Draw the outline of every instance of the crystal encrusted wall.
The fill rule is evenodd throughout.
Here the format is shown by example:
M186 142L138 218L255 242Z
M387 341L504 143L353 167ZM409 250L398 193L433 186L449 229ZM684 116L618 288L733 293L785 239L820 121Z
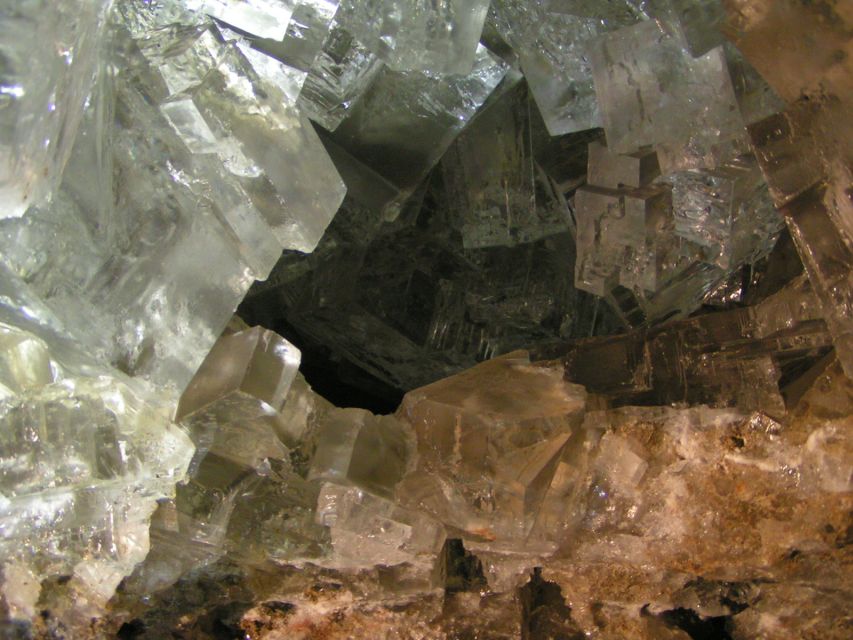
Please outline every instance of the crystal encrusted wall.
M847 639L853 627L853 382L852 9L848 2L783 0L339 0L0 0L0 638L452 638Z

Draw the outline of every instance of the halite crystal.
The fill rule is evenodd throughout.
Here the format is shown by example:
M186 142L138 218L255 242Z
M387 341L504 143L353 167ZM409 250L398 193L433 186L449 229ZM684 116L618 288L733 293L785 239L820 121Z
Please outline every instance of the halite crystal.
M22 3L9 0L0 4L0 57L4 61L0 70L0 200L0 218L21 217L30 206L45 203L59 184L64 167L69 158L90 90L101 47L107 11L111 3L106 0L78 0L57 3L38 1Z
M480 44L476 49L473 69L465 75L442 75L419 71L396 71L384 66L361 98L334 132L333 140L360 161L406 192L411 192L440 158L449 145L497 87L509 68Z
M609 3L616 10L602 20L598 6L593 12L574 6L569 7L520 2L516 0L501 0L492 6L498 30L518 54L525 77L551 135L564 134L600 126L601 119L593 85L591 68L587 48L592 40L601 33L636 22L642 15L620 0Z
M144 388L136 388L117 377L78 378L58 376L55 362L45 372L44 367L50 357L44 342L8 328L4 333L18 336L17 345L29 344L28 348L5 352L7 372L12 373L20 392L0 402L0 491L3 497L0 519L0 555L9 561L17 559L18 564L6 571L5 589L11 596L23 588L18 579L34 581L30 596L17 604L25 608L34 606L40 581L59 574L73 576L68 587L96 613L106 602L121 579L148 553L148 520L159 498L170 494L174 483L181 478L193 449L187 437L170 422L167 407L144 404L148 397ZM20 553L24 541L31 546L25 555ZM31 374L33 366L43 369L40 375ZM8 388L13 386L8 377L3 384Z
M408 485L405 480L398 491L399 498L428 508L434 516L474 537L496 538L501 542L525 536L530 528L572 426L584 406L586 395L582 388L562 382L560 370L531 365L526 354L519 352L495 359L452 377L406 394L397 415L413 426L417 436L419 474L427 474L426 479ZM425 503L416 490L425 481L447 486ZM442 503L466 502L468 507L460 510L448 508Z
M447 0L438 4L421 0L342 0L338 16L340 23L366 46L381 57L391 68L401 71L415 70L468 75L476 64L476 51L488 7L488 0Z
M656 21L647 21L600 36L590 45L590 56L598 101L600 105L609 148L618 153L632 153L645 146L653 145L665 149L672 158L667 166L706 166L728 151L728 142L744 133L744 128L729 74L723 49L718 47L697 58L683 51L674 36L664 31Z
M303 113L329 131L334 131L366 91L384 65L378 57L369 51L338 23L334 21L319 53L310 69L299 97L298 106Z

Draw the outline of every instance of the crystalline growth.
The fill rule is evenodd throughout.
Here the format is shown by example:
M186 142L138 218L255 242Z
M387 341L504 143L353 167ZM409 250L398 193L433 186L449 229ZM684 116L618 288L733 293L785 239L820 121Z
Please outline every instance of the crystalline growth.
M571 430L585 404L586 395L582 388L563 382L561 369L532 365L524 353L517 352L481 364L462 373L408 393L397 414L414 427L418 441L419 469L413 475L414 481L404 480L396 495L404 504L421 505L446 524L477 538L497 539L498 544L525 535L529 531ZM423 488L431 485L445 488L423 494ZM468 506L459 510L450 506L456 501Z
M377 494L388 496L393 493L394 488L409 468L414 451L414 442L408 426L392 416L376 416L363 409L340 409L330 412L318 427L314 436L315 449L308 478L313 480L317 479L351 483Z
M1 237L3 260L100 360L181 391L255 277L266 277L284 247L309 252L318 242L342 198L345 188L311 125L284 103L283 93L257 75L236 45L224 41L213 27L176 25L143 32L136 41L118 37L113 52L123 71L117 75L103 67L61 188L50 205L31 209L24 218L4 221ZM123 5L117 19L129 25L135 5ZM217 255L216 261L199 260L202 255Z
M514 87L480 113L476 121L461 134L442 158L440 166L452 213L461 223L463 249L477 249L502 246L509 247L533 243L541 239L568 232L567 211L554 193L547 178L531 157L533 117L526 94Z
M675 233L706 248L706 261L727 270L768 253L784 223L770 199L766 184L753 157L744 157L711 170L681 172L667 178L673 185L673 208L675 215Z
M328 35L308 74L298 100L298 106L303 113L329 131L334 131L365 92L384 65L380 58L365 48L348 32L335 21L332 25Z
M676 38L654 21L647 21L606 34L593 41L589 49L596 91L609 147L617 153L632 153L643 147L654 146L662 153L661 163L666 172L679 167L711 166L731 152L732 143L745 132L723 49L718 47L695 59L680 47Z
M0 218L21 216L30 206L42 203L58 184L72 148L101 50L107 10L111 3L105 0L79 0L58 3L39 1L22 3L9 0L0 7L0 57L3 61L0 71L0 209Z
M612 13L602 16L603 7L581 7L576 3L553 3L549 6L538 3L524 3L517 0L501 0L493 5L494 16L498 30L518 54L525 77L551 135L558 135L601 126L601 117L596 99L587 47L595 37L609 30L632 24L645 16L626 2L619 1L607 3Z
M415 70L468 75L475 64L475 54L488 7L488 0L449 0L440 3L424 2L420 0L342 0L338 16L340 23L366 46L381 57L391 68L402 71Z
M97 378L61 377L43 341L5 327L3 387L19 391L0 403L0 491L2 495L0 554L4 559L16 558L36 584L50 576L70 575L69 590L95 613L111 596L116 586L148 552L148 521L158 498L171 494L174 483L182 477L193 450L188 437L170 422L167 408L145 405L146 396L123 380L105 375ZM4 589L18 590L21 586L8 573ZM21 544L28 547L27 555L21 555ZM31 590L34 599L40 590Z
M362 97L334 132L333 140L358 160L365 164L404 191L411 192L419 183L499 84L509 68L482 46L477 46L473 71L465 75L441 75L416 71L398 72L384 66Z
M273 332L257 327L223 337L216 343L182 396L177 411L176 419L188 426L198 447L197 460L209 451L256 468L265 457L285 458L287 454L276 433L276 423L280 421L279 415L300 362L300 353L294 346Z
M654 293L672 274L664 253L665 237L671 237L671 192L663 187L645 187L638 189L610 189L589 185L578 190L575 197L578 251L575 274L576 286L602 297L617 285L629 288L637 287Z
M357 488L330 483L324 483L321 489L317 504L316 522L330 528L335 563L339 566L371 567L377 565L392 565L406 562L413 563L426 563L430 570L444 541L445 534L442 526L424 514L403 508L388 500L376 496Z

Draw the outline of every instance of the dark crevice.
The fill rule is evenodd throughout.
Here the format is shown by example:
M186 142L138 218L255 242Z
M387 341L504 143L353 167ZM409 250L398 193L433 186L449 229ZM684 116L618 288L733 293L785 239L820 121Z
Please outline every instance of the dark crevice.
M722 616L702 617L692 610L684 608L678 608L662 612L659 617L670 627L683 630L693 640L733 640L730 634L731 626L731 616Z
M488 586L483 570L482 563L476 556L465 549L461 539L447 539L437 560L437 582L443 586L447 594L462 592L473 592L485 590Z
M529 582L519 591L522 608L521 640L585 640L585 635L571 619L571 609L566 603L560 586L555 583L542 579L541 568L536 567Z

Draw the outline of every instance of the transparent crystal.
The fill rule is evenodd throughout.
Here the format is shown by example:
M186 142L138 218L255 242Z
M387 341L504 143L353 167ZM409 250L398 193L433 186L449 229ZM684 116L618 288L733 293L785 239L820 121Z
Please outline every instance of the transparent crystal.
M582 388L563 382L560 369L532 365L524 352L517 352L481 364L469 370L408 393L396 414L413 426L416 433L419 458L415 482L404 480L397 492L398 499L427 508L432 515L476 538L498 539L498 544L517 537L523 538L529 530L571 428L585 404L586 395ZM467 503L468 508L456 509L452 504ZM423 491L431 485L438 490Z
M415 188L502 80L508 67L484 48L478 45L473 70L466 75L443 76L420 71L398 72L384 66L366 92L334 132L333 140L353 156L402 189L410 191Z
M103 36L107 10L111 3L105 0L77 0L69 2L3 2L0 24L0 53L3 63L0 75L0 218L21 217L30 206L45 203L59 183L65 165L69 158L91 87L97 61L102 52Z
M606 34L593 41L589 50L598 101L600 105L609 148L618 153L632 153L645 146L663 147L670 158L667 167L698 163L707 166L729 151L727 144L745 132L722 47L716 48L696 59L680 47L676 38L662 29L657 22L647 21Z
M578 6L567 6L563 3L540 4L520 2L516 0L501 0L493 5L498 30L518 54L524 75L551 135L559 135L601 126L601 118L593 84L592 71L587 48L595 37L609 30L632 24L642 17L634 9L619 1L607 3L614 13L602 16L600 6L595 10Z
M334 131L364 94L384 66L379 57L369 51L335 21L332 25L328 35L306 78L298 103L300 110L313 120L329 131Z
M394 69L402 71L416 70L467 75L476 65L476 51L489 4L487 0L450 0L440 3L427 3L420 0L342 0L337 20L362 43Z

